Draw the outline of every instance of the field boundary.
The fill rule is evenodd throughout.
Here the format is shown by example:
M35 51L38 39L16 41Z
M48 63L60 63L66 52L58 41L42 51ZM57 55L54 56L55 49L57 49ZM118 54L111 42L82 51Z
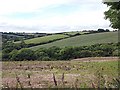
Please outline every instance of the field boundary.
M89 57L87 58L80 58L70 60L72 61L76 61L89 62L97 62L110 61L119 61L120 60L119 57Z

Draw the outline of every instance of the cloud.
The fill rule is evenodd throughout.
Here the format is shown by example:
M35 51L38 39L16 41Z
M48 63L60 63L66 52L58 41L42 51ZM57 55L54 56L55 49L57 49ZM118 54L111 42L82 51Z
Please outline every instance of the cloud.
M77 4L81 5L88 4L90 3L95 4L99 2L101 2L101 0L97 1L99 0L0 0L0 15L3 15L13 13L28 12L38 12L36 11L40 12L41 10L45 8L54 7L60 5L68 5Z
M64 31L69 30L67 31L74 30L80 30L88 28L97 28L101 27L105 28L109 28L109 21L104 20L104 15L103 13L106 9L107 11L107 6L101 3L103 2L99 0L0 0L0 30L3 31L19 31L24 32L22 31L31 32L57 32Z
M47 33L45 32L50 33L55 33L64 31L68 31L72 28L68 26L48 26L44 25L38 26L23 26L11 25L4 23L2 24L0 24L0 29L4 32L12 32L14 29L15 31L14 32L38 32L38 31L42 33ZM1 31L0 30L0 32L1 32Z
M41 9L51 6L60 4L64 4L68 2L68 1L72 1L70 0L0 0L0 14L4 14L2 15L16 12L34 12L38 10L39 11Z

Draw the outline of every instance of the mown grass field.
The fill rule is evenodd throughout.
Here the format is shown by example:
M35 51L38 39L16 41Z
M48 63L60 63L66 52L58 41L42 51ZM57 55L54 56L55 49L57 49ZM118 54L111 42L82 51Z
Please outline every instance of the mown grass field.
M31 87L38 88L53 88L57 87L62 88L68 87L66 88L83 88L98 87L98 85L101 87L114 87L114 83L113 80L114 78L118 78L118 58L106 58L103 60L104 58L88 58L88 61L84 62L80 60L64 61L16 61L8 62L10 61L4 62L2 62L2 68L3 70L2 75L3 87L16 87L17 83L18 83L16 79L16 73L18 78L19 76L20 83L21 83L23 88L27 88ZM54 80L55 79L57 83L57 85L56 86ZM95 62L95 60L99 60L99 62ZM53 74L53 72L55 76L53 79ZM100 80L100 86L98 83ZM94 59L94 61L92 61L90 60ZM17 87L19 87L18 85Z
M118 42L118 32L103 32L105 33L100 33L88 34L76 36L74 37L68 38L61 40L53 42L46 44L35 46L30 48L34 50L35 50L42 47L47 47L45 48L55 46L61 47L72 46L87 46L99 43L109 43L113 42L114 43Z
M36 38L25 40L24 40L26 44L36 44L50 41L58 39L63 39L61 38L70 37L68 35L58 34L54 34L56 35L52 35L41 37ZM20 43L20 41L16 42L14 43Z

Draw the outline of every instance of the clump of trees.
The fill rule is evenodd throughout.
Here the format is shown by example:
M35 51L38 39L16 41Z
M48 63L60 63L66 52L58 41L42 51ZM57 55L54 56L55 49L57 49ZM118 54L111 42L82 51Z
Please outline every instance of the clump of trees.
M9 56L10 60L15 60L19 61L26 60L34 60L35 58L34 51L30 49L24 48L20 49L22 50L14 50L11 52L10 52Z
M18 61L29 60L39 60L43 61L48 60L68 60L77 58L92 57L103 57L116 56L120 56L120 54L118 54L118 49L119 43L108 43L104 44L97 44L89 46L72 47L66 47L62 48L54 46L49 48L41 48L35 51L32 50L27 48L17 49L10 48L12 49L10 50L7 48L3 50L3 60L12 60L10 61L14 60Z
M120 30L120 1L118 0L118 2L110 2L104 1L104 5L105 4L110 7L109 8L108 10L104 12L105 15L105 19L107 19L112 23L110 25L112 28Z

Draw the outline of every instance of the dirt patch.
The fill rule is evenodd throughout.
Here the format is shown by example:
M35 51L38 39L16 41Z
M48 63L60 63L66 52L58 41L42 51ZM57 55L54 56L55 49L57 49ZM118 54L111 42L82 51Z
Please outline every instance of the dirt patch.
M90 57L86 58L79 58L71 60L72 61L77 61L88 62L92 62L90 61L94 62L98 62L109 61L116 61L120 60L119 57Z

